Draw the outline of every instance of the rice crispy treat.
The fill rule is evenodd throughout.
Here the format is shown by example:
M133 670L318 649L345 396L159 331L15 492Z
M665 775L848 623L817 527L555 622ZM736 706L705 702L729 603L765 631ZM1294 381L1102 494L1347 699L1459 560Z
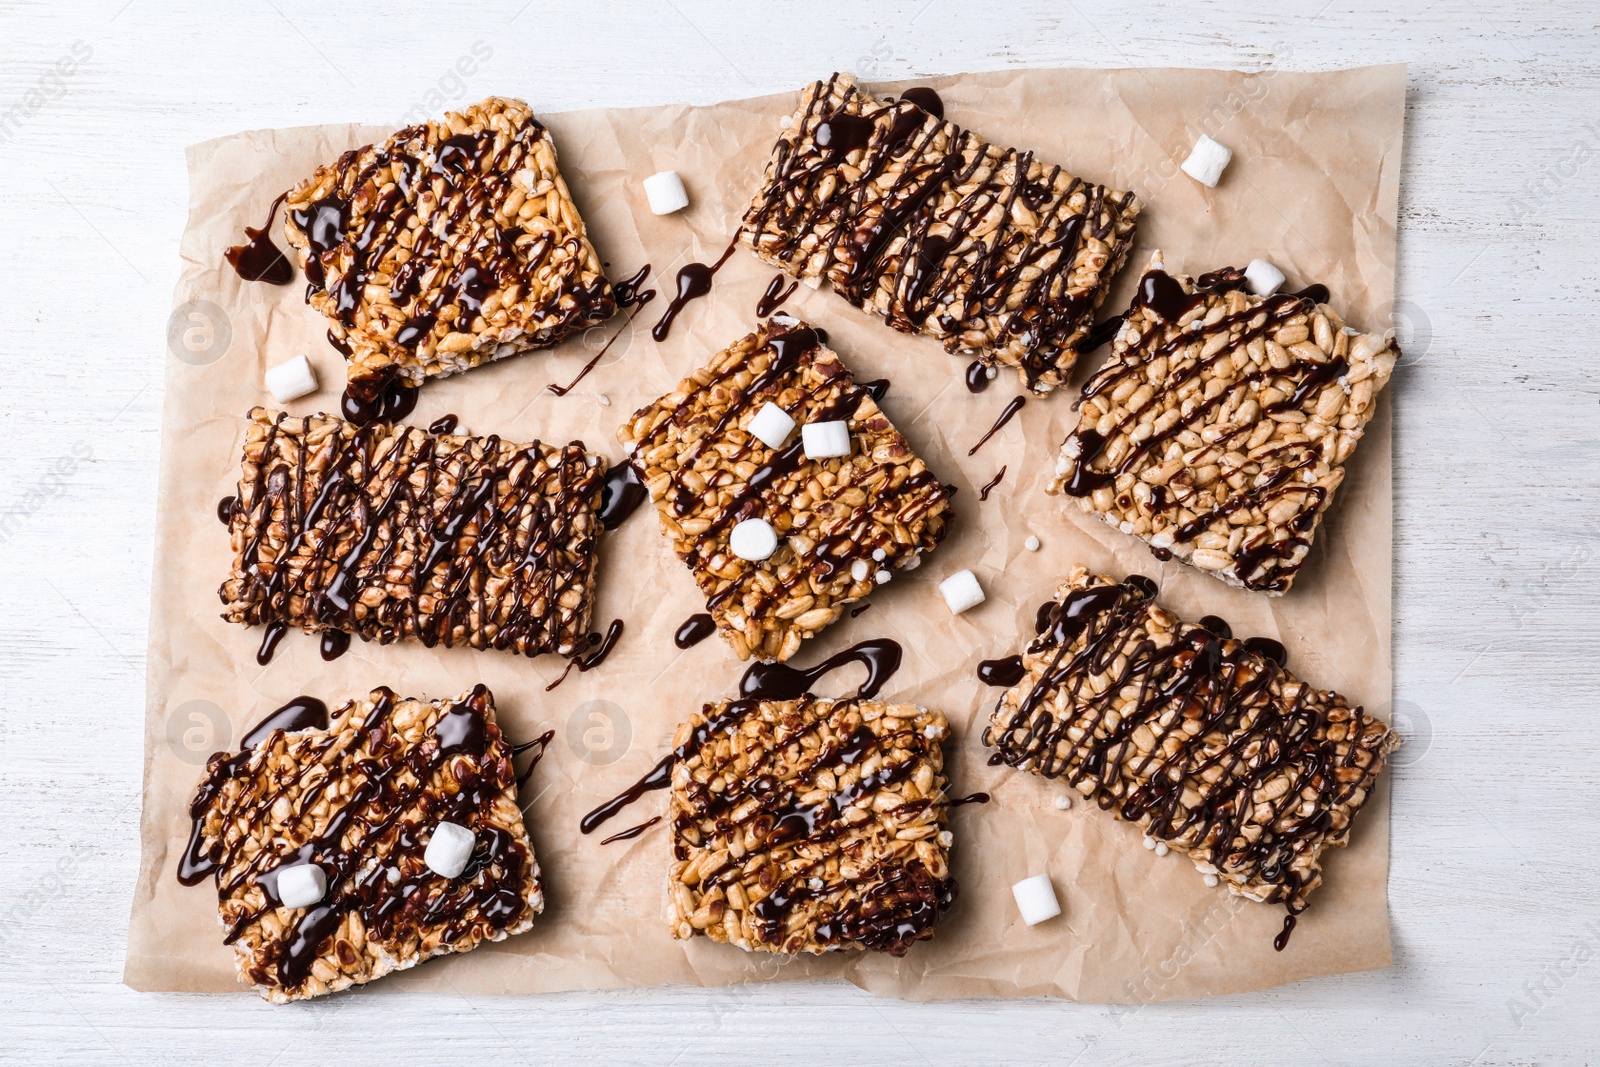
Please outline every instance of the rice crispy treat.
M702 935L743 948L789 954L863 948L902 957L914 942L931 938L935 922L954 900L957 884L949 877L946 787L940 746L950 733L942 712L863 699L831 700L807 696L794 700L743 700L710 704L678 728L671 786L673 857L669 884L672 931L679 940Z
M720 632L741 659L786 660L809 638L840 617L844 609L890 579L894 570L912 570L945 535L951 515L950 490L930 472L878 406L870 387L858 383L811 326L779 316L723 351L658 401L638 411L617 431L657 508L662 530L694 576ZM734 525L750 518L763 518L775 531L779 546L769 558L754 562L735 556L728 545ZM812 460L803 445L802 424L846 420L852 440L851 455ZM798 424L783 448L771 448L746 428L768 402L777 405Z
M1021 654L1022 679L1006 690L994 709L983 740L1005 764L1059 781L1194 862L1201 872L1250 900L1284 903L1293 917L1320 883L1322 851L1347 845L1353 818L1367 800L1388 755L1401 741L1386 725L1331 691L1315 689L1282 668L1283 646L1265 639L1233 640L1224 621L1208 616L1200 626L1181 621L1154 603L1155 584L1140 575L1119 583L1079 567L1038 612L1037 635Z
M1245 291L1242 273L1232 267L1196 278L1166 274L1157 252L1105 364L1083 387L1078 426L1063 443L1052 490L1075 498L1082 509L1147 542L1158 560L1178 558L1228 583L1275 596L1286 593L1310 551L1312 540L1400 354L1390 335L1363 334L1347 327L1326 302L1327 291L1257 297Z
M346 152L332 165L322 166L287 194L286 234L308 279L307 301L330 321L329 339L347 358L351 395L370 400L396 379L414 385L517 353L556 345L569 334L610 318L616 307L613 291L559 170L552 137L522 101L493 97L441 119L401 129L383 143Z
M228 622L344 632L385 643L408 638L425 644L508 650L531 656L549 652L570 653L587 640L592 605L603 470L578 441L564 447L461 435L436 435L420 429L381 422L362 427L324 415L298 417L257 407L249 415L238 494L226 510L235 560L219 592Z
M332 719L306 728L305 699L278 712L303 712L240 753L214 755L190 810L197 826L183 872L191 885L214 873L225 940L234 947L239 978L275 1004L310 998L372 981L441 954L465 951L528 930L543 907L540 875L518 803L513 753L496 723L493 696L480 684L452 701L399 698L385 687L338 709ZM433 872L423 859L428 843L441 821L467 827L477 839L466 869L454 879ZM284 867L315 862L326 875L327 890L319 904L287 908L278 897L278 878Z
M903 332L933 336L950 352L1016 368L1025 388L1046 395L1067 380L1098 308L1131 246L1140 205L1133 194L1086 182L1024 151L996 146L904 99L880 101L859 90L850 75L838 73L807 88L774 149L762 181L743 220L737 237L763 260L815 287L826 279L845 300Z

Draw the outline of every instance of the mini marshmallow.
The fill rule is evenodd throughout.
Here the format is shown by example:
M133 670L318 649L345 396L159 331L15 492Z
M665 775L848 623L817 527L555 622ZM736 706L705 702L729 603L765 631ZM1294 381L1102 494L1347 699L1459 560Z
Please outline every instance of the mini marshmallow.
M1212 189L1217 185L1223 171L1231 160L1232 151L1203 133L1180 168L1192 178Z
M886 559L887 553L885 549L881 548L875 548L872 553L872 559L875 561L881 562Z
M672 213L687 207L689 202L686 190L679 173L669 170L656 173L644 179L643 186L652 212L658 216Z
M1037 536L1029 535L1025 541L1025 546L1028 551L1033 552L1039 551L1041 547L1041 541Z
M1157 842L1155 845L1153 850L1157 856L1166 856L1170 850L1168 845L1163 842Z
M1057 809L1062 811L1069 810L1071 806L1071 798L1064 793L1055 797L1054 804Z
M476 837L470 829L452 822L442 821L437 825L424 853L424 861L428 868L437 874L448 879L453 879L460 875L467 865L476 844Z
M827 422L808 423L802 427L803 448L807 459L818 459L849 456L851 452L851 439L847 423L842 420L832 420Z
M892 572L886 569L880 569L875 572L874 579L877 585L887 584L892 578Z
M1013 885L1012 891L1025 925L1032 926L1061 914L1061 909L1049 878L1046 874L1038 874Z
M282 905L291 908L308 907L324 899L327 888L327 877L323 869L315 863L305 863L282 868L277 875L277 895Z
M795 420L775 404L767 401L752 419L747 428L750 433L772 449L782 448L795 428Z
M759 561L767 559L776 551L778 540L775 532L770 524L762 518L749 518L741 521L734 526L729 535L729 549L739 558L749 561Z
M1210 887L1215 887L1219 885L1219 877L1213 874L1205 874L1203 877L1204 884Z
M953 614L959 614L982 603L985 599L985 595L975 575L970 570L964 569L951 575L940 583L938 587Z
M867 561L863 560L854 560L851 565L851 576L853 581L858 582L864 582L872 572L872 569Z
M1156 843L1155 839L1147 835L1143 839L1143 847L1148 850L1152 850L1156 847Z
M318 389L318 382L313 368L306 355L301 355L267 370L264 377L265 388L277 402L284 403L314 392Z
M1250 261L1244 272L1245 281L1253 294L1264 297L1272 295L1283 285L1286 279L1284 274L1270 262L1258 258Z
M602 406L609 407L611 403L609 396L605 394L597 394L596 397L597 402Z

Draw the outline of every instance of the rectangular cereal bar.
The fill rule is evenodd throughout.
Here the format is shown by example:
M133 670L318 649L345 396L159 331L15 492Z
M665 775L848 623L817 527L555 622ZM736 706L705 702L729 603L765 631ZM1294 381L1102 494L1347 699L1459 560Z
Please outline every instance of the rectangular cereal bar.
M1249 899L1284 903L1296 914L1321 880L1322 850L1347 845L1352 820L1367 799L1389 752L1400 743L1386 725L1331 691L1315 689L1282 668L1282 646L1265 639L1233 640L1224 622L1207 616L1204 626L1183 622L1154 603L1155 583L1138 575L1119 583L1078 568L1039 611L1036 636L1020 656L1021 679L1002 694L983 738L1004 763L1059 781L1193 861L1202 872Z
M813 328L780 316L721 352L669 394L635 413L617 432L657 507L662 530L693 574L719 630L741 659L786 660L809 638L837 619L847 605L866 596L898 570L912 570L944 537L950 516L950 490L931 473L880 409L870 388L857 382ZM842 455L807 440L817 427L829 423L844 441ZM780 438L754 421L764 410L786 430ZM755 553L738 543L747 533L765 540Z
M305 999L368 982L440 954L462 952L527 930L543 907L539 869L522 819L511 749L495 720L493 697L481 684L454 700L415 701L381 688L336 710L330 723L320 702L300 698L251 732L262 737L236 755L216 754L191 807L196 829L179 876L190 885L214 875L225 942L234 946L238 976L274 1003ZM433 843L437 835L462 839L454 858Z
M235 561L219 591L228 621L318 632L340 631L385 643L405 638L433 644L509 650L528 655L572 652L587 636L593 597L602 467L581 445L516 444L492 437L438 434L385 422L362 427L324 415L297 417L256 408L249 415L238 494L227 511Z
M309 279L307 301L330 320L329 340L346 354L351 395L370 399L396 378L414 385L523 351L554 346L569 334L611 317L616 308L613 291L559 170L552 137L522 101L493 97L437 120L401 129L382 144L345 152L336 162L323 166L287 194L286 235Z
M935 921L952 904L957 888L947 869L951 835L945 828L948 806L941 745L950 733L943 713L865 699L831 700L807 696L796 700L744 700L711 704L678 728L670 805L674 851L669 884L672 932L680 940L699 935L745 948L790 954L854 948L904 955L914 942L932 937Z
M1025 387L1046 394L1067 380L1093 318L1132 242L1139 205L1133 194L1086 182L1024 151L996 146L906 99L875 100L844 73L807 87L774 151L737 236L763 260L815 286L826 278L848 302L904 332L937 337L948 351L1016 368Z
M1390 337L1349 330L1326 303L1326 293L1254 296L1245 291L1242 273L1231 268L1194 278L1166 274L1156 253L1106 363L1083 387L1078 427L1063 443L1053 490L1076 498L1081 508L1148 542L1157 559L1179 558L1231 584L1277 596L1287 591L1309 552L1317 525L1344 476L1344 467L1376 409L1376 396L1388 382L1399 354Z

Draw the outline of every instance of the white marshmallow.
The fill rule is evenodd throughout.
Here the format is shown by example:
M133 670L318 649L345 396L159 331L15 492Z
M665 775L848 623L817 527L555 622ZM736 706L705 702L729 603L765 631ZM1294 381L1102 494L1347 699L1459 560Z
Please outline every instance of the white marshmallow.
M1028 551L1033 552L1039 551L1041 547L1041 541L1037 536L1029 535L1025 541L1025 546Z
M1156 843L1155 839L1146 834L1143 838L1143 847L1148 850L1154 850Z
M305 355L301 355L267 370L264 377L265 388L277 402L284 403L314 392L318 389L318 382L313 368Z
M1061 909L1049 878L1046 874L1038 874L1013 885L1012 891L1025 925L1032 926L1061 914Z
M686 190L681 178L676 171L669 170L656 173L644 179L643 186L652 212L657 215L666 215L687 207L689 202Z
M851 576L854 581L858 582L862 582L866 580L871 572L870 564L866 561L857 559L851 563Z
M818 459L849 456L851 452L851 439L847 423L841 419L823 422L809 423L802 427L803 448L807 458Z
M1245 281L1253 294L1264 297L1272 295L1284 284L1286 277L1279 269L1269 262L1259 258L1251 260L1244 272Z
M887 569L880 569L875 572L874 577L876 584L881 585L886 584L892 579L892 572Z
M1055 807L1059 810L1068 810L1071 806L1071 798L1065 794L1061 794L1055 797L1054 802Z
M729 535L729 548L737 556L748 561L759 561L767 559L775 552L778 544L776 533L768 522L761 518L749 518L741 521L734 526Z
M1203 879L1204 883L1209 887L1216 887L1219 883L1218 875L1210 874L1204 874Z
M1163 842L1157 842L1155 845L1153 850L1157 856L1164 856L1168 854L1170 850L1168 845Z
M748 424L748 431L773 450L782 448L795 428L795 420L774 403L766 402Z
M985 595L975 575L970 570L964 569L951 575L940 583L938 587L953 614L959 614L982 603L985 599Z
M476 839L471 829L442 820L435 828L434 832L425 849L424 861L428 868L437 874L448 879L457 878L465 868L475 847Z
M303 908L317 903L324 898L327 888L326 872L318 865L311 862L282 868L277 875L277 895L282 905L291 908Z
M881 562L886 559L887 553L885 549L881 548L875 548L872 553L872 559Z
M1195 180L1213 189L1218 183L1223 171L1231 160L1232 151L1203 133L1182 165L1182 170Z

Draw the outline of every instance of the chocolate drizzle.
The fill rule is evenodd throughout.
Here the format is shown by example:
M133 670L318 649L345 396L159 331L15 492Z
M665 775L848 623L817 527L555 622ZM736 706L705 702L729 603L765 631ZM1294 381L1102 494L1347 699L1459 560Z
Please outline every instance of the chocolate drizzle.
M1061 600L1042 604L1028 655L1043 667L1028 691L1005 699L983 741L997 750L990 761L1026 767L1075 788L1090 783L1100 806L1134 823L1148 817L1146 832L1161 842L1182 838L1191 853L1234 879L1258 879L1273 885L1271 899L1285 903L1292 916L1304 908L1305 891L1295 860L1329 831L1329 813L1334 806L1359 802L1370 780L1370 769L1347 776L1358 748L1338 764L1327 741L1328 709L1307 685L1285 684L1279 696L1271 690L1283 669L1266 644L1233 641L1216 632L1227 625L1210 616L1205 626L1180 627L1171 643L1163 645L1139 634L1154 594L1153 583L1145 580L1074 588ZM1344 737L1361 739L1368 721L1357 707L1343 725ZM1132 738L1140 730L1153 734L1153 750L1139 762L1132 754ZM1205 735L1226 737L1223 750L1207 757L1203 752ZM1263 791L1264 782L1285 777L1289 788L1279 793ZM1272 832L1247 837L1240 831L1247 820ZM1113 709L1113 697L1138 694L1132 706ZM1183 728L1190 718L1199 718L1198 736ZM1198 800L1179 802L1184 792L1200 789ZM1016 708L1000 718L1012 698Z
M793 281L785 287L784 283L790 279L781 274L774 277L768 285L763 295L758 302L756 312L758 318L764 318L770 315L790 297L797 289L799 281Z
M1006 473L1007 469L1007 465L1003 465L995 476L987 483L981 487L979 495L980 501L987 501L992 490L998 486Z
M633 308L623 326L609 338L599 351L580 370L575 377L564 386L551 383L546 387L553 395L564 396L571 392L600 362L619 338L631 327L633 320L656 295L656 290L639 290L652 267L647 263L639 272L614 286L618 308Z
M1026 396L1019 395L1013 398L1007 404L991 427L967 453L971 457L1017 414L1026 402Z
M636 838L655 825L659 824L662 820L662 816L657 815L639 824L609 836L601 840L601 845L607 845L612 843Z
M525 904L520 891L530 858L524 845L494 826L482 827L489 807L509 785L509 762L498 727L485 721L489 692L481 685L434 724L437 745L417 747L406 759L363 763L364 781L335 805L321 836L279 854L269 847L249 859L240 851L252 838L206 845L201 826L227 781L246 772L255 746L270 742L278 730L328 729L327 708L309 697L284 706L245 736L243 751L232 757L217 753L189 811L195 827L177 874L187 886L215 874L220 898L228 899L252 881L262 886L269 908L277 905L276 874L290 864L317 863L326 872L329 889L324 901L302 911L282 941L277 964L277 982L288 991L303 985L325 944L347 914L358 914L369 938L382 945L398 938L405 927L442 925L441 938L447 945L467 933L474 922L501 930L522 914ZM466 825L478 824L478 846L465 872L455 880L441 879L422 864L422 820L443 818ZM296 762L289 775L230 815L253 823L263 819L276 801L314 772L326 774L324 759L339 760L332 747L350 738L336 730L314 744L309 758ZM355 729L354 746L389 731L395 697L388 689L378 689L371 709ZM423 795L444 760L453 759L452 772L461 788L445 801ZM242 914L231 926L224 941L230 944L263 915L264 910ZM391 882L386 871L401 867L418 873ZM386 863L362 867L377 847Z
M325 661L332 661L337 659L348 651L351 641L351 635L347 632L336 630L329 630L321 633L320 644L320 657Z
M622 619L614 619L603 637L597 633L590 634L588 643L594 649L586 653L578 652L569 657L567 665L557 679L545 687L547 692L553 690L566 679L575 666L583 674L601 665L609 655L623 631L624 625Z
M652 338L658 342L665 341L677 316L689 302L705 295L710 291L714 276L732 254L737 245L736 240L729 244L720 257L711 265L698 262L692 262L679 269L676 278L676 294L672 299L662 317L652 329Z
M869 674L855 695L860 699L873 698L898 669L902 660L902 646L890 639L875 639L861 642L826 659L812 668L801 670L782 663L754 663L747 669L741 680L740 689L742 697L765 700L791 700L806 694L815 683L828 673L850 663L861 663Z
M1111 201L1108 189L1073 178L1057 191L1061 168L1051 167L1032 179L1033 153L988 147L974 133L942 120L942 104L934 90L918 87L892 103L880 103L852 86L840 88L837 74L814 93L796 122L801 138L781 140L775 149L767 181L744 217L740 232L758 238L763 255L798 268L820 256L836 291L855 306L865 308L884 284L894 293L884 319L893 328L916 334L934 312L946 349L957 351L968 328L984 328L996 348L1021 347L1020 366L1030 386L1070 365L1085 321L1105 291L1106 277L1082 292L1073 292L1068 281L1085 238L1108 247L1107 263L1121 263L1132 234L1114 232L1135 201L1132 192ZM981 167L989 178L952 210L939 209L940 195L977 179ZM1031 235L1016 226L1019 200L1039 223ZM813 239L821 226L838 221L821 245ZM980 226L997 214L999 226L980 235ZM868 196L882 211L862 212ZM860 153L845 171L847 154Z
M1104 436L1093 428L1080 428L1069 435L1066 450L1077 455L1063 488L1068 495L1083 497L1110 486L1177 435L1190 431L1212 413L1227 404L1238 390L1254 390L1268 374L1290 378L1298 383L1290 399L1267 408L1266 415L1299 409L1314 402L1320 390L1342 376L1348 368L1343 358L1318 363L1297 357L1287 369L1246 373L1218 394L1185 404L1181 418L1135 442L1128 437L1162 398L1180 390L1241 347L1271 334L1286 320L1307 310L1310 295L1281 293L1195 330L1175 331L1176 324L1210 295L1241 287L1243 274L1232 267L1200 276L1193 293L1186 293L1180 281L1157 269L1142 277L1136 302L1164 319L1172 330L1149 330L1087 381L1081 393L1084 400L1111 393L1130 378L1142 381L1150 364L1171 359L1183 347L1240 329L1240 337L1211 355L1172 369L1161 388ZM1283 540L1244 545L1235 555L1234 575L1246 588L1277 592L1287 587L1304 558L1310 533L1328 491L1294 477L1317 462L1318 450L1304 447L1261 457L1264 471L1220 508L1197 515L1172 533L1177 542L1190 541L1240 509L1270 509L1279 499L1300 498L1301 515ZM1151 504L1157 511L1184 506L1184 491L1177 484L1153 488ZM1097 471L1093 466L1112 438L1127 438L1129 446L1116 464ZM1212 446L1223 450L1252 432L1256 423L1247 421ZM1161 559L1171 558L1171 549L1151 550Z
M247 244L228 248L223 255L225 259L244 280L280 285L288 284L293 279L293 268L289 261L272 240L271 230L276 211L286 197L286 192L273 200L265 223L261 229L246 226Z
M391 374L381 385L365 388L353 388L349 383L341 397L341 413L344 419L358 426L365 426L377 422L394 423L409 415L415 408L420 388L395 374Z
M277 648L288 628L288 624L281 620L274 620L268 623L255 657L257 664L263 666L268 665L272 659Z

